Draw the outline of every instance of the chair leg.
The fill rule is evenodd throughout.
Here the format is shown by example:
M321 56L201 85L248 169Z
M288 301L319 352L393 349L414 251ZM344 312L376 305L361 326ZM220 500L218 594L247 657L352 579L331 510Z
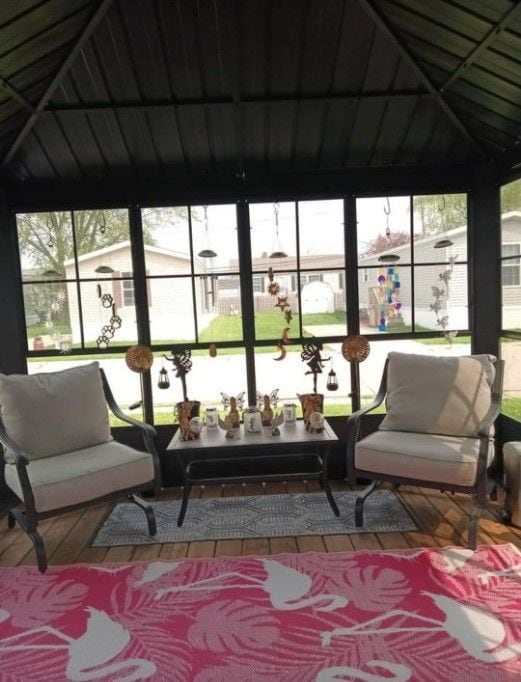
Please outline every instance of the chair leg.
M155 536L157 532L157 526L155 516L153 509L150 504L146 503L143 499L133 494L127 496L131 501L141 508L145 513L147 521L149 536Z
M355 504L355 525L359 527L363 526L363 508L365 501L370 494L375 490L379 483L379 481L374 481L367 487L357 496Z
M189 497L191 489L191 486L186 483L183 486L183 490L182 501L177 523L177 526L180 527L182 526L186 512Z
M7 521L9 530L10 529L14 527L16 522L16 520L14 515L10 510L7 515Z
M485 508L485 505L475 502L471 513L468 531L468 547L473 550L476 549L479 524L480 518Z
M35 550L37 559L37 563L40 573L44 573L47 569L47 561L45 548L42 537L40 535L37 529L27 533L33 543Z

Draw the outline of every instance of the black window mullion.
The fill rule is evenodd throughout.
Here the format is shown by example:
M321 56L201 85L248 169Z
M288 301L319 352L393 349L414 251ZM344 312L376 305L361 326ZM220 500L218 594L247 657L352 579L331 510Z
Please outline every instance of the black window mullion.
M134 304L136 316L138 343L148 346L151 345L150 323L149 316L146 267L141 207L137 205L131 205L128 212L131 256L132 262L134 294ZM153 398L150 371L140 374L143 405L143 414L146 422L154 423ZM122 282L122 304L124 304L124 290Z
M410 278L411 284L411 330L416 332L415 325L415 271L414 226L414 203L413 196L409 196L410 204L410 248L411 274Z
M237 228L238 246L240 269L239 274L241 298L241 311L246 360L247 388L249 405L256 405L255 342L255 324L251 243L251 232L249 210L249 205L247 201L238 201L237 206Z
M296 289L297 297L297 302L299 325L299 337L303 338L302 308L301 301L301 283L300 260L300 241L299 218L299 203L295 201L295 220L296 242L296 253L297 285Z
M194 256L193 245L192 222L192 208L190 205L188 209L189 243L190 253L191 281L192 287L192 294L193 314L194 324L195 340L197 344L199 342L198 329L197 306L196 299L195 276ZM214 286L214 282L212 282L212 286Z
M347 315L347 328L350 334L360 334L359 307L357 227L356 197L352 196L344 198L344 239L345 261L345 288ZM359 367L357 363L350 363L351 393L351 406L353 412L359 409L361 405Z
M70 211L72 232L73 250L73 254L76 278L76 285L78 301L78 317L80 329L80 340L82 349L85 350L84 328L83 317L81 291L81 284L80 279L77 246L74 211Z

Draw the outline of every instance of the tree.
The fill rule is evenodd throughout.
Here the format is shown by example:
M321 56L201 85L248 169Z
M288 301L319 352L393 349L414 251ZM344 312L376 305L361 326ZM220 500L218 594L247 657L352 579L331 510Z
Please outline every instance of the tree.
M390 236L383 235L379 235L368 243L365 251L363 255L375 255L400 246L406 244L410 243L410 234L407 232L391 232Z
M414 199L414 216L415 232L425 236L439 234L451 229L466 225L467 221L467 203L465 194L449 194L443 195L416 196Z
M118 210L94 210L74 212L74 239L71 215L69 211L44 213L21 214L17 215L18 236L23 269L30 267L43 271L54 270L63 276L65 261L73 257L75 240L78 255L82 255L129 239L127 210ZM153 244L154 240L150 230L145 230L144 238L146 243Z
M505 185L501 188L501 212L505 213L516 210L517 211L521 211L521 179L520 179Z

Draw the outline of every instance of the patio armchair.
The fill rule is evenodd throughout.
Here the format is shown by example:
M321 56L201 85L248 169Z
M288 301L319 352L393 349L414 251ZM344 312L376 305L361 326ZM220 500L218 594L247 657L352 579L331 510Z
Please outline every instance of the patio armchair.
M45 547L38 529L39 520L78 508L125 496L145 511L150 536L156 534L156 524L152 507L135 494L151 488L156 496L160 489L160 465L154 442L155 430L151 426L126 416L117 405L103 370L95 363L55 372L26 375L0 375L0 442L4 449L6 483L20 502L8 511L8 523L11 528L17 521L30 537L35 547L39 571L44 572L47 567ZM140 429L147 452L137 450L113 440L109 426L107 404L116 417Z
M363 504L382 480L444 490L468 493L474 498L468 533L468 546L475 549L479 519L487 503L487 496L495 489L495 482L486 475L495 459L494 422L499 414L502 389L503 363L488 355L479 355L447 358L390 352L386 361L380 386L374 401L348 418L347 465L348 482L354 483L357 477L372 480L371 484L357 496L355 507L355 525L363 526ZM387 413L377 430L359 441L361 418L383 403L385 397Z

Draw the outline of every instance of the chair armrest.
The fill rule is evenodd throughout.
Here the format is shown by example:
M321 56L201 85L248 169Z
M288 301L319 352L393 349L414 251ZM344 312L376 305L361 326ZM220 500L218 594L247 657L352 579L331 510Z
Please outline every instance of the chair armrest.
M478 430L478 437L490 437L490 430L495 421L500 413L500 406L499 402L493 401L488 411L483 419L479 425Z
M100 374L102 379L103 389L106 401L112 413L119 419L142 430L147 435L154 438L157 434L156 430L151 425L135 419L125 414L116 402L109 384L106 378L104 371L100 368Z
M19 465L25 467L29 464L29 459L27 455L8 435L2 422L0 422L0 442L5 449L9 450L9 452L13 457L17 466Z

